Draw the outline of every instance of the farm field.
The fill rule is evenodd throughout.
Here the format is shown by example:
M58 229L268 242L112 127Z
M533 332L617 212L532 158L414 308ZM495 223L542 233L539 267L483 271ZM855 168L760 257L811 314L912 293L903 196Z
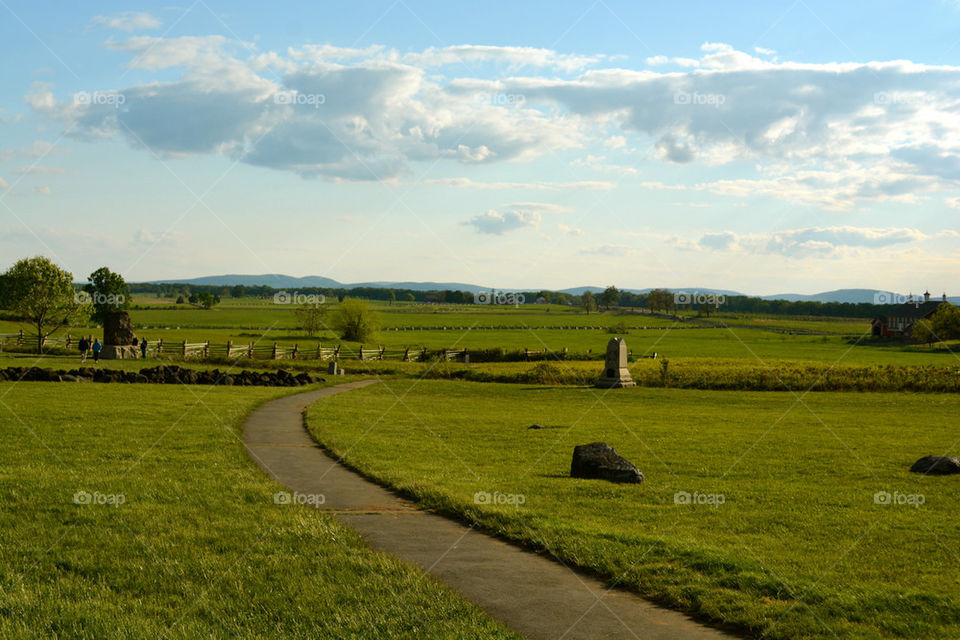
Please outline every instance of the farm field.
M960 363L960 359L949 350L894 343L874 343L869 338L869 324L861 319L813 319L806 317L764 317L745 314L721 314L702 319L703 323L723 322L736 326L708 328L689 319L683 322L647 314L610 312L586 314L570 307L529 305L518 308L475 305L428 306L401 303L376 305L382 328L367 348L381 345L388 349L429 348L531 350L601 355L611 335L624 335L634 356L657 354L669 358L730 358L761 363L770 359L868 364L938 365L951 366ZM329 328L312 337L299 329L293 306L252 299L230 299L208 311L188 306L179 309L135 308L129 311L137 333L153 342L162 338L171 357L180 342L199 343L270 346L275 343L287 349L315 350L318 343L330 348L342 343L344 351L355 352L361 344L341 341ZM24 329L27 347L32 344L27 326L6 319L0 322L0 335ZM70 328L71 336L99 333L91 327ZM824 335L796 334L816 330ZM67 332L62 330L53 337L62 339Z
M280 489L248 458L239 440L239 421L258 403L290 392L286 389L37 383L0 383L0 529L0 638L50 638L420 638L425 637L518 638L423 573L385 555L371 552L356 533L311 508L275 503L274 494ZM89 504L75 504L75 494L88 496Z
M309 427L315 438L364 473L414 496L432 508L457 515L581 567L587 567L659 601L769 638L889 638L952 637L960 633L960 587L955 572L960 537L953 521L958 502L952 478L918 476L907 471L918 457L950 451L956 440L955 420L960 397L934 394L810 394L719 392L659 389L595 390L461 382L396 380L326 400L309 411ZM647 474L644 485L622 485L568 478L572 446L595 441L608 442ZM523 497L523 504L476 504L476 493ZM888 505L876 494L893 496ZM529 430L534 422L547 428Z

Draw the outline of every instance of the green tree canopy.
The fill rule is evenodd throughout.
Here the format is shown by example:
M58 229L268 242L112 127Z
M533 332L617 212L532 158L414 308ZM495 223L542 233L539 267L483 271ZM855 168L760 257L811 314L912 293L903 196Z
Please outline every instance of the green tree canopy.
M369 341L376 333L378 326L377 314L370 309L368 301L356 298L346 298L338 304L338 307L331 317L331 325L342 339L357 342Z
M619 306L620 292L615 286L611 285L602 292L600 296L600 302L603 307L608 310L615 306Z
M128 287L121 275L113 272L108 267L101 267L89 275L90 283L84 286L83 290L89 297L88 302L92 305L91 320L102 326L109 311L130 308Z
M582 294L581 299L581 305L587 314L596 309L596 304L594 295L591 291L587 290Z
M61 269L47 258L39 256L20 260L0 277L0 303L6 308L28 321L35 327L37 336L37 352L42 352L44 339L57 330L72 323L79 318L83 307L73 286L73 277L71 273Z

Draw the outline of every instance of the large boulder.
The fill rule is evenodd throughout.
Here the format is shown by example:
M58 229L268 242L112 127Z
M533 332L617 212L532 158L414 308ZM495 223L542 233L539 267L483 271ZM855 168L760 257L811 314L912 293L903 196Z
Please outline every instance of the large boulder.
M953 457L928 455L922 458L913 464L910 471L927 475L944 475L960 473L960 458Z
M619 483L641 483L645 480L642 472L634 465L619 455L612 446L601 442L590 443L590 444L575 446L571 467L571 477L594 479L601 479Z

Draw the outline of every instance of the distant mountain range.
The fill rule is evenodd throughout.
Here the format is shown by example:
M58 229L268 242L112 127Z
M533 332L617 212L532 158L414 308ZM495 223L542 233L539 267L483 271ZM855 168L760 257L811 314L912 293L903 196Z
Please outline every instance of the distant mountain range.
M455 290L475 292L488 291L492 288L472 284L449 282L401 282L389 281L342 283L327 277L317 276L296 277L279 274L243 275L238 273L185 279L154 280L151 284L170 283L215 286L269 286L277 289L318 288L355 288L364 287L405 289L421 291L444 290ZM878 299L894 302L905 301L907 296L875 289L839 289L815 294L795 294L791 293L757 296L763 299L773 300L855 303L876 303ZM669 287L670 291L734 296L749 295L737 291L702 287ZM602 292L605 287L583 286L559 290L572 295L581 295L588 290L594 293ZM639 289L623 289L630 292L641 294L650 292L651 288ZM960 305L960 297L947 297L950 302ZM940 299L940 295L934 294L931 299ZM914 297L923 297L920 292ZM525 291L537 290L532 288Z

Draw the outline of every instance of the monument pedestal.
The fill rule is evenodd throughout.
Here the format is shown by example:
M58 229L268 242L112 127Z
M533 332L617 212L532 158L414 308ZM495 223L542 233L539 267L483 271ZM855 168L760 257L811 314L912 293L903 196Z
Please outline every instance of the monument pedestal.
M104 345L100 355L101 359L109 360L112 359L136 359L140 357L139 347L130 345Z
M631 387L636 385L631 376L627 367L628 359L627 347L623 338L611 338L608 343L605 360L604 370L595 386L602 388L616 388Z

